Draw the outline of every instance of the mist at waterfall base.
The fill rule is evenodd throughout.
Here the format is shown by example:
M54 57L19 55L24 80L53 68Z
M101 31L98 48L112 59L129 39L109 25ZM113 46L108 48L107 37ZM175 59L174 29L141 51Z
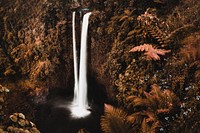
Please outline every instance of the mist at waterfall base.
M74 97L71 92L69 88L65 89L56 88L52 89L57 92L50 92L50 95L48 99L48 102L40 106L36 114L37 120L36 124L37 124L42 133L65 133L63 132L77 133L79 129L85 128L87 131L95 133L101 133L100 126L100 120L102 113L103 115L103 110L104 104L106 100L106 94L102 91L103 85L99 84L94 75L87 74L86 59L87 61L86 49L87 35L83 35L87 33L89 14L85 14L86 17L84 17L86 20L83 19L83 25L87 26L81 30L86 32L82 32L81 39L80 63L79 72L79 78L78 75L78 64L76 60L77 59L76 55L75 26L72 26L73 30L73 38L74 68L74 79L72 78L68 87L74 87ZM73 20L75 25L75 13L73 13ZM87 100L87 93L89 98L89 103Z

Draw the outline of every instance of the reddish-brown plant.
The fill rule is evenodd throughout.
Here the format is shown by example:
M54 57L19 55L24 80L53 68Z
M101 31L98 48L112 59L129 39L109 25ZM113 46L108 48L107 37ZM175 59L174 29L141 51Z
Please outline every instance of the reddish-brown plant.
M146 55L146 59L149 60L160 60L160 56L158 55L165 55L165 54L170 52L172 50L159 49L155 48L150 44L142 44L144 45L137 46L131 49L130 52L141 52L145 51L144 55L145 54Z

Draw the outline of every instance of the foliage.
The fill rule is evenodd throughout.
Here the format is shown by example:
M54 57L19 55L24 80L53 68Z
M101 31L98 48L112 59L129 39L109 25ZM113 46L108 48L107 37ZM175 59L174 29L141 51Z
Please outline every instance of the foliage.
M150 121L148 120L150 119L149 117L147 121L144 114L139 112L132 114L128 116L122 109L115 108L110 105L105 105L105 114L101 119L101 124L102 130L106 133L128 133L126 132L135 133L152 133L156 132L156 129L160 126L159 121L153 122L156 120ZM139 129L138 127L138 123L136 122L141 121L140 124ZM140 118L141 120L139 120ZM149 115L150 117L150 114Z
M151 91L148 93L144 91L144 94L145 98L138 97L136 96L130 96L126 98L128 102L128 108L135 108L139 106L140 107L145 107L146 110L147 108L147 112L151 112L156 114L165 113L169 113L173 108L173 107L178 105L178 101L179 101L175 94L169 90L167 90L161 91L159 86L155 84L151 86L153 87L152 88ZM146 121L152 121L150 120L146 119L148 120ZM152 118L151 116L150 118Z
M64 65L60 62L64 62L66 60L66 56L70 55L70 53L64 53L62 52L69 48L67 46L67 41L65 37L66 27L67 23L64 12L61 9L62 2L50 1L29 1L17 0L16 2L12 2L12 0L9 0L9 2L3 0L0 4L1 9L0 22L1 31L0 38L0 60L1 58L0 69L1 74L0 76L1 80L10 79L29 79L32 83L37 85L42 82L43 86L49 83L48 81L53 78L55 82L59 82L57 78L60 72L56 72L61 66L63 69ZM53 81L51 84L55 84Z
M137 46L131 49L130 52L135 52L139 51L140 52L145 51L145 53L144 53L147 57L146 56L147 60L153 60L151 59L156 60L160 60L159 54L160 55L165 55L165 54L170 52L171 50L158 49L154 48L153 47L151 44L142 44L144 45Z
M125 119L127 119L127 115L123 110L119 109L117 109L113 107L110 105L105 104L105 114L106 115L102 116L101 121L101 126L102 130L106 133L132 133L133 131L131 129L131 124Z
M199 5L200 1L196 0L191 0L183 1L185 0L180 0L180 1L179 5L174 8L172 12L173 13L168 14L166 18L166 22L170 25L169 26L170 31L172 31L179 28L189 24L191 24L195 25L195 30L198 30L200 25L199 24L199 15L200 7L199 9L200 3ZM191 30L187 30L189 31L185 31L185 32L181 38L184 38L186 34L187 35L191 33Z
M143 95L139 95L139 94L139 90L131 88L133 92L138 95L132 95L126 96L122 99L125 99L124 103L124 107L127 111L128 115L123 115L117 112L119 111L114 109L110 106L106 107L105 105L105 110L106 114L101 121L102 128L104 132L112 132L112 127L113 121L120 121L125 120L132 125L132 132L142 132L140 133L147 132L152 132L150 133L157 132L163 125L162 120L163 122L162 117L167 117L167 115L171 115L175 108L175 107L179 106L179 100L177 96L172 92L168 90L161 91L159 86L155 84L152 87L151 91L148 93L144 91ZM118 127L117 129L121 129L118 125L117 122L114 122L114 125ZM123 129L125 130L127 128L123 128L124 126L122 126L122 130ZM110 112L108 116L107 114L108 110ZM124 112L121 109L120 111ZM118 119L116 118L118 115ZM127 127L129 129L130 129L130 125L129 128ZM115 120L111 120L114 119L115 118ZM114 129L116 128L115 126Z
M200 84L199 79L199 31L198 15L196 11L200 10L199 5L195 5L194 1L181 1L179 5L173 10L174 14L170 15L170 14L158 17L155 9L149 8L142 14L137 14L138 9L130 16L126 17L125 13L122 12L114 16L109 23L113 28L109 28L108 31L110 31L115 35L111 52L110 52L108 64L110 74L112 78L114 87L112 88L115 92L120 108L123 107L125 112L130 116L128 120L133 124L134 129L140 131L142 125L144 128L144 132L146 132L152 128L152 132L198 132L198 125L200 120L199 113L200 102L199 101L199 88ZM145 55L137 53L140 51L148 52L149 48L161 59L156 60L146 61ZM126 21L133 16L133 21L129 23L127 27L123 29L123 24L119 22L119 26L116 25L123 16L125 16L122 22ZM160 56L156 50L164 50L160 53L165 54L171 51L167 56ZM132 48L134 54L129 52ZM191 13L192 10L195 13ZM179 21L183 19L185 21ZM168 52L162 52L169 50Z

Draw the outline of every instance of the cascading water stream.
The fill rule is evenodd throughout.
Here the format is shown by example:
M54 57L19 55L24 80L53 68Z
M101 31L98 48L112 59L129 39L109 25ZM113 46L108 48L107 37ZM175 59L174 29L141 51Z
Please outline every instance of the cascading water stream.
M72 105L70 108L72 113L72 116L76 118L79 118L87 116L91 113L88 109L89 109L87 95L87 36L89 19L91 12L85 14L83 18L82 28L81 35L81 45L80 58L79 77L79 81L78 78L78 72L76 52L76 48L75 29L75 12L73 12L73 21L72 19L73 25L72 24L73 30L73 46L74 64L74 77L75 81L74 90L74 97Z
M77 104L78 100L77 102L78 98L78 69L77 58L76 49L76 45L75 30L75 12L73 12L72 25L73 40L73 50L74 64L74 83L75 81L74 86L74 96L73 103L76 104Z

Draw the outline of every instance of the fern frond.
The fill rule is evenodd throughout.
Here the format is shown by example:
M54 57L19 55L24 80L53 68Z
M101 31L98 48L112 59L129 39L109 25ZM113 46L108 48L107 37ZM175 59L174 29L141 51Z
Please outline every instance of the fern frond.
M124 16L120 18L119 22L123 21L129 17L130 16Z
M146 92L144 92L144 94L147 100L147 105L149 105L153 108L157 108L157 107L159 103L158 98L157 100L157 96L156 98L155 96L150 94Z
M165 33L161 31L159 27L154 25L149 25L151 26L146 26L147 31L151 34L151 36L157 40L161 45L165 45L171 42L171 40L169 39L172 39L167 37L169 36Z
M162 91L161 91L159 86L157 84L153 84L152 86L151 84L151 89L152 87L150 94L154 95L158 98L162 98L163 96Z
M115 108L110 105L105 104L105 115L101 117L101 127L103 131L103 132L108 133L133 133L132 128L131 130L131 125L127 120L126 122L127 115L123 110Z
M137 123L141 124L143 119L146 117L146 113L144 112L137 112L132 114L128 116L127 117L127 121L128 121L133 124L137 124L135 123L139 124Z
M145 118L144 120L143 118L143 121L141 127L141 133L156 133L156 128L158 128L160 126L158 121L151 124L153 125L150 126Z
M156 117L154 113L153 112L145 111L146 114L148 118L146 118L146 122L148 123L149 122L154 122Z
M141 133L150 133L150 126L147 124L146 119L143 119L143 121L141 127Z
M129 98L128 96L126 100L129 102L128 107L128 108L133 107L142 106L146 106L147 104L146 99L141 98L136 96L129 96Z
M157 84L154 84L150 87L152 87L152 89L149 93L145 92L144 93L144 94L146 98L148 108L152 110L151 111L157 112L158 114L163 113L168 113L172 110L175 105L178 105L179 101L178 97L171 91L166 89L167 90L162 91Z
M137 96L131 95L132 96L128 96L126 99L126 100L131 101L135 99L136 97L137 99Z
M159 54L160 55L165 55L165 54L170 52L172 50L158 49L154 48L151 44L142 44L144 45L137 46L131 49L130 52L141 52L145 51L145 53L147 60L153 60L151 59L156 60L160 60Z
M156 132L156 129L159 127L161 127L160 123L158 122L160 121L157 121L153 123L151 127L151 131Z

